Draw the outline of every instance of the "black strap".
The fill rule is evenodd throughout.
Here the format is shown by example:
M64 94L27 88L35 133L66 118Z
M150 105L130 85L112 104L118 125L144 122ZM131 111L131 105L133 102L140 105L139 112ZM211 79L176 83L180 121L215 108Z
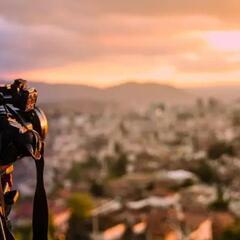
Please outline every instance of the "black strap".
M35 193L33 207L32 227L33 231L33 240L47 240L48 238L48 206L46 192L44 186L44 177L43 179L44 171L44 156L42 153L42 156L40 160L35 160L36 168L37 180Z
M4 194L2 182L2 175L0 175L0 200L1 206L0 223L0 240L15 240L15 239L9 229L9 227L7 223L7 220L5 212L5 207Z

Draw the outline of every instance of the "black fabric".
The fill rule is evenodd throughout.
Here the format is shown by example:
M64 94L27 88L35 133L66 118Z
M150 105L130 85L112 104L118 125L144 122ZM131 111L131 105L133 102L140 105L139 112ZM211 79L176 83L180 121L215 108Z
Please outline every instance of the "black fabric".
M1 159L0 166L7 165L14 162L19 159L23 156L28 156L31 154L23 152L18 151L24 149L27 143L34 145L33 148L34 150L37 146L31 141L32 139L29 131L25 132L20 131L21 127L16 120L12 118L7 118L6 115L0 117L0 161ZM41 155L42 156L39 160L35 160L36 168L36 187L33 205L32 227L33 231L33 240L48 240L48 209L47 198L44 186L44 180L43 176L44 172L44 157L43 144ZM8 229L4 218L0 218L1 222L3 222L5 232L7 237L6 240L15 240L11 234ZM2 240L2 237L0 233L0 240ZM1 228L0 231L1 234Z
M44 185L44 177L43 179L44 171L44 159L43 154L40 160L35 160L36 168L36 174L37 180L33 206L32 226L33 234L33 240L48 240L48 206L46 193ZM9 230L7 226L6 220L5 217L0 215L0 240L15 240L15 239Z
M42 154L42 158L39 160L35 160L37 176L37 180L35 194L34 198L33 213L32 225L33 231L33 240L47 240L48 238L48 206L46 192L44 186L44 181L43 177L44 173L44 158Z
M13 125L11 125L6 117L7 116L1 116L0 119L0 128L1 140L1 144L0 149L1 147L0 156L0 161L1 159L0 165L7 165L17 160L20 154L18 150L18 146L16 143L16 139L18 139L19 131L19 129Z
M0 155L0 166L7 165L11 164L12 163L25 156L29 156L30 155L27 150L25 146L25 145L29 143L33 143L28 141L32 140L27 135L31 135L31 131L26 131L26 129L13 118L6 115L1 115L0 118L0 125L1 143L0 150L1 148ZM27 141L25 141L29 139L31 140Z

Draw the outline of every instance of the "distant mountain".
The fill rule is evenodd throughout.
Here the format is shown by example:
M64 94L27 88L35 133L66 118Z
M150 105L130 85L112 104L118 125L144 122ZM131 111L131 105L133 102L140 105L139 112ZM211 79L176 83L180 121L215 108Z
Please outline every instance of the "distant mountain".
M187 89L179 89L168 85L153 83L142 83L130 82L112 87L102 89L85 85L61 84L50 84L38 82L33 82L28 84L35 87L39 90L39 100L41 103L58 104L67 106L71 104L83 107L87 105L101 107L105 105L112 106L117 106L121 108L145 107L152 103L164 102L167 104L186 104L194 102L198 97L205 98L214 97L224 101L230 101L240 99L240 86L228 87L197 88Z
M104 94L108 99L112 99L116 101L124 104L133 106L138 105L149 105L150 103L163 102L170 104L187 103L191 102L195 97L189 93L188 93L183 90L175 88L171 86L167 85L152 83L141 83L143 84L137 83L132 82L130 83L122 84L114 87L108 88L104 90Z
M124 108L135 107L143 107L147 106L152 103L161 102L165 102L169 104L190 103L195 97L189 93L183 90L179 89L166 85L150 83L146 83L142 84L131 82L133 83L129 83L123 84L113 87L103 89L81 85L59 84L33 83L31 85L37 88L39 92L40 96L40 101L44 103L63 103L77 101L88 101L102 102L108 104L116 104L120 107Z
M41 102L48 103L55 103L53 102L61 103L61 102L77 100L82 99L94 99L92 100L98 99L101 94L101 90L97 88L91 87L85 85L81 85L59 84L55 84L37 83L33 82L28 85L33 86L38 90L39 94L39 99Z

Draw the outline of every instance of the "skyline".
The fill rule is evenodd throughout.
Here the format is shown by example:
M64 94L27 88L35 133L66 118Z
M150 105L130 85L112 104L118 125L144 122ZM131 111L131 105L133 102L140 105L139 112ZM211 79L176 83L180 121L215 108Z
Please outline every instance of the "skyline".
M127 81L148 82L154 82L171 85L182 88L191 87L233 85L240 85L240 31L239 27L240 19L238 15L240 8L240 2L236 0L229 0L192 2L188 0L164 0L160 2L155 0L125 1L118 2L108 0L87 2L71 0L51 1L44 0L43 2L21 0L23 1L0 2L0 79L23 78L38 81L54 83L68 83L83 84L100 87L117 85Z

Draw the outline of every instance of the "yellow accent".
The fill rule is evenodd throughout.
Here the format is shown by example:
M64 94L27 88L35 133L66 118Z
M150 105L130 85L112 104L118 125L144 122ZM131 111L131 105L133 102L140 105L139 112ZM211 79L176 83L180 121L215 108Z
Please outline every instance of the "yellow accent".
M14 203L16 203L18 199L20 194L19 194L18 190L13 200Z
M13 172L14 170L14 168L12 164L11 166L9 166L6 170L6 174L9 174Z

